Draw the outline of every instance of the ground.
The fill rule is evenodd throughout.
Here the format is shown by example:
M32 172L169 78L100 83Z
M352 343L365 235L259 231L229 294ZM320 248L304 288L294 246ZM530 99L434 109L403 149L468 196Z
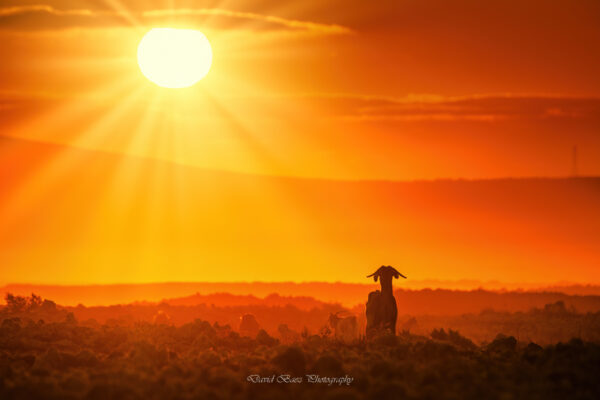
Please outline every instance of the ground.
M70 314L62 322L47 322L7 318L0 324L0 399L316 399L578 399L600 399L600 345L576 339L543 347L530 343L518 342L514 337L500 335L490 343L478 346L455 331L436 330L428 337L412 335L405 332L396 337L383 336L372 342L359 341L350 345L338 343L329 338L316 335L306 335L295 345L284 345L261 330L255 338L241 337L229 327L197 320L178 327L144 322L126 326L110 325L82 326ZM310 383L308 375L319 375L321 383ZM264 383L252 383L260 378Z

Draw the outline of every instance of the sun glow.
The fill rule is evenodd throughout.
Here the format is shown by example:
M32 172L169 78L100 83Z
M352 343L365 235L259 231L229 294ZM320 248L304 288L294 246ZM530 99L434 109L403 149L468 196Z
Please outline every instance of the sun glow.
M159 86L169 88L185 88L195 84L208 74L212 61L212 51L210 43L204 34L198 30L166 28L152 28L140 41L137 54L139 67L144 76Z

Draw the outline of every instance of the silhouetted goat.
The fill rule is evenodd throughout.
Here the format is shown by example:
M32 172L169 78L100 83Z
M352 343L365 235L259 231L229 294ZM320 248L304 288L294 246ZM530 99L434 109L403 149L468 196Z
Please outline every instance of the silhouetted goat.
M334 331L334 336L336 339L346 343L350 343L358 338L358 328L357 319L355 315L349 316L341 317L339 312L334 314L330 314L329 322Z
M372 338L379 332L388 331L395 335L395 330L397 318L397 308L396 301L393 295L392 282L393 278L406 277L390 266L381 266L377 271L367 277L372 277L376 283L379 278L381 288L380 292L379 290L369 293L366 309L367 324L366 333L367 338Z

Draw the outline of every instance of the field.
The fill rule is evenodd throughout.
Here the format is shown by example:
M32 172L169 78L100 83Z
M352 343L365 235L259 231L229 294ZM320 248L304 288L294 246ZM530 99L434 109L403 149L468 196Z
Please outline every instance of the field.
M405 328L396 337L383 335L370 343L361 338L352 343L339 343L325 326L315 329L306 326L293 337L285 337L276 331L260 329L254 337L241 336L236 326L196 319L176 324L164 310L169 308L175 316L179 306L192 317L194 307L150 304L101 308L104 316L125 309L130 318L101 319L100 309L80 307L65 308L36 296L27 297L9 296L0 313L0 399L268 399L284 398L299 399L404 399L596 399L600 397L600 340L590 332L587 337L556 341L546 334L560 331L567 337L573 324L598 334L599 313L578 313L559 303L525 313L494 312L490 311L458 317L421 317L421 332L430 324L441 326L424 334L416 334ZM448 326L459 322L468 330L478 325L481 333L512 326L513 321L521 321L521 330L530 321L544 345L498 332L491 341L474 341ZM304 310L292 305L253 305L294 314L292 318L319 319L340 305L321 305ZM207 306L216 314L232 307ZM100 319L79 319L93 312Z

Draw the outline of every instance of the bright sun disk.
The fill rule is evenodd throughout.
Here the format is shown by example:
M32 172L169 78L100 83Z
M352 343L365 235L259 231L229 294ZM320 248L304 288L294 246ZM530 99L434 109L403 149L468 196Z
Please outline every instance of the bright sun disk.
M182 88L192 86L208 74L212 61L212 50L209 42L205 35L200 31L188 29L160 28L153 28L143 36L138 46L137 58L140 69L143 75L159 86L169 88Z

